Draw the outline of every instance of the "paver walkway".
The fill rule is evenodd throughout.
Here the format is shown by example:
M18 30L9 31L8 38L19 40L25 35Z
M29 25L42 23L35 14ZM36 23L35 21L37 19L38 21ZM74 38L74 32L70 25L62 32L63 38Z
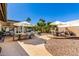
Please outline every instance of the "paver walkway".
M17 42L12 42L14 43L7 43L3 44L1 54L3 56L28 56L28 54L24 51L22 47L21 48Z
M11 40L11 38L6 38L4 43L0 43L1 47L2 45L2 50L0 55L3 56L28 56L27 52L25 52L23 48L19 45L17 41L14 42L14 41L10 41ZM9 39L10 42L9 42L8 42Z
M29 39L20 41L12 41L12 37L6 37L6 38L3 44L2 45L2 50L1 55L4 56L29 56L27 55L34 56L51 56L51 54L46 50L44 46L45 42L46 41L40 38L42 37L38 38L38 37L33 39Z

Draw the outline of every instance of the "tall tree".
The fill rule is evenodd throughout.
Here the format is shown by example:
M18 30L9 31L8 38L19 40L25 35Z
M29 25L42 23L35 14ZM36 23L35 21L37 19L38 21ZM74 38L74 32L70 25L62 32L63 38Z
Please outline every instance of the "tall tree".
M27 22L31 22L31 18L29 16L26 20Z
M45 28L46 32L50 32L51 28L51 24L50 26L51 22L47 22Z
M41 30L41 32L44 32L44 26L46 25L45 20L41 19L39 19L39 22L37 24L39 30Z

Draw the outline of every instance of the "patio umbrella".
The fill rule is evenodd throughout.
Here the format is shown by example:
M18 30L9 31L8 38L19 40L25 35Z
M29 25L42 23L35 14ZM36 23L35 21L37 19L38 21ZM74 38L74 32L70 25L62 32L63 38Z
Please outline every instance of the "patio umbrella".
M65 22L65 24L57 26L60 27L74 27L79 26L79 20L75 20L73 21Z
M22 22L14 23L14 26L25 26L23 27L27 26L31 26L31 24L25 21Z
M74 20L76 21L67 22L67 24L71 25L72 26L79 26L79 20Z
M57 21L55 21L54 24L61 25L61 24L65 24L65 22Z
M25 21L22 22L14 23L14 26L18 26L20 30L22 30L22 33L24 31L24 27L32 26L33 25ZM21 28L22 28L23 29L21 29Z
M57 21L53 22L49 25L60 25L65 24L65 22Z
M67 27L71 27L71 25L69 24L64 24L62 25L58 25L58 27L63 27L63 28Z

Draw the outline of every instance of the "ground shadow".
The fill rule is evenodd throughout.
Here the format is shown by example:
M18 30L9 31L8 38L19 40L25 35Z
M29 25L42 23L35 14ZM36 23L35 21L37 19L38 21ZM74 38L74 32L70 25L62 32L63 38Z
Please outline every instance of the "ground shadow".
M79 37L48 37L51 39L68 39L75 40L79 40Z
M30 39L20 40L20 42L23 42L25 44L29 44L36 45L43 44L44 43L45 45L46 41L46 40L35 36L34 38Z
M76 36L66 36L68 37L64 36L53 36L53 34L51 38L51 36L47 36L51 39L68 39L75 40L79 40L79 37L75 35Z

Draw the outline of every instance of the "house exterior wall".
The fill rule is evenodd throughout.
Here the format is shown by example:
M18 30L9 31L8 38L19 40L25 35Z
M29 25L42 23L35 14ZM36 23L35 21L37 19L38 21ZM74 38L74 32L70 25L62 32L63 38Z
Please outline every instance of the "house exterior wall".
M0 32L3 26L4 25L5 25L7 20L6 19L6 4L4 3L0 3Z

